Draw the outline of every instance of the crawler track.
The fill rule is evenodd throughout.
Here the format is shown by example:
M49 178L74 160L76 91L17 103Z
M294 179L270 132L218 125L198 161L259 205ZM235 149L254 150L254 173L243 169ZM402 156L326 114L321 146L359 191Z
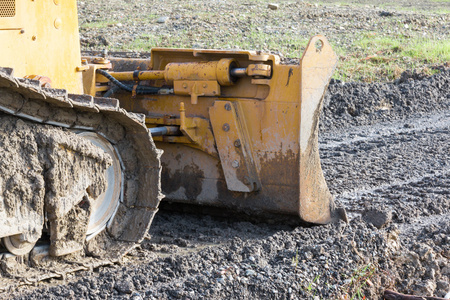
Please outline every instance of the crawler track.
M0 68L0 111L33 125L37 123L50 128L64 128L66 133L75 132L92 132L106 139L118 155L122 177L119 186L119 200L113 216L105 226L104 230L85 243L85 250L62 258L56 258L48 253L61 251L53 243L59 243L64 247L64 241L51 235L49 239L44 237L30 254L23 257L12 256L3 249L0 254L3 268L0 283L0 291L7 290L22 284L30 284L50 278L64 278L68 273L94 268L117 261L145 238L161 198L160 185L160 151L156 149L152 139L145 125L143 116L127 112L119 107L119 102L115 99L68 94L66 90L41 88L39 81L14 78L11 69ZM62 201L51 206L46 202L44 206L46 212L37 210L37 214L46 217L56 213L60 206L69 205ZM42 199L48 199L51 190L49 182L45 182L45 194ZM21 211L32 208L33 203L23 202L19 204ZM71 232L72 223L67 221L65 230ZM11 201L6 198L4 193L1 201ZM7 232L8 228L3 227L1 233ZM9 207L2 203L1 210ZM17 214L9 218L21 218ZM63 219L56 219L59 225ZM10 178L2 178L4 182ZM79 229L73 228L74 233ZM14 135L15 131L8 133Z

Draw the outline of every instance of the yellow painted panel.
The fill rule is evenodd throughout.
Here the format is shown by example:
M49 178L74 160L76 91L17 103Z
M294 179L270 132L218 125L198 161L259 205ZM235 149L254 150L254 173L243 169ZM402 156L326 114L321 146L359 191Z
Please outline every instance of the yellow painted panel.
M15 18L0 17L0 39L1 43L0 54L0 66L14 68L14 75L19 78L28 75L41 75L49 77L54 88L63 88L73 93L83 93L81 75L75 68L81 64L76 1L72 0L59 1L57 6L54 1L42 0L40 1L16 1L16 14Z

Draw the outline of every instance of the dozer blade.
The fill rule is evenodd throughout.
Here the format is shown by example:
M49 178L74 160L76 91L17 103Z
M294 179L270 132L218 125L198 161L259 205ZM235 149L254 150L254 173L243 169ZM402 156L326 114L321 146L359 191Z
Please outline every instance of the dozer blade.
M157 147L164 150L162 157L162 188L168 201L232 208L250 214L268 213L297 215L305 222L324 224L339 218L345 218L340 210L336 210L321 169L318 148L318 125L324 94L338 59L325 37L319 35L312 38L308 44L299 64L281 64L278 56L252 51L238 51L171 49L153 48L150 59L109 58L113 66L109 78L100 78L98 82L106 84L113 79L168 89L166 94L137 95L127 92L118 92L113 96L120 99L122 106L127 110L146 114L147 127L161 133L161 127L176 127L171 133L154 137ZM90 61L94 61L93 57L85 57Z
M321 168L318 143L319 120L323 102L323 97L334 70L337 61L337 57L329 44L323 36L316 36L311 39L304 53L300 63L301 70L300 93L300 132L299 145L300 167L298 212L301 219L307 222L324 224L335 218L340 218L339 213L335 212L335 208L332 196L329 191Z

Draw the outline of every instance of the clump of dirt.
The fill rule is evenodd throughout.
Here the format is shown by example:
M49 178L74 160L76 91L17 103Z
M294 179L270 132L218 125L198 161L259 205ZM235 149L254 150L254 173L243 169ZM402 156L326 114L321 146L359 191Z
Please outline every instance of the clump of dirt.
M416 295L436 295L443 298L450 290L450 225L447 217L435 223L428 223L418 225L404 231L399 237L402 242L402 247L401 251L395 252L392 257L393 261L398 273L396 280L396 287L400 290L407 291Z
M4 235L7 236L20 232L25 232L25 240L31 243L35 242L40 236L44 222L44 217L43 213L44 209L45 185L43 174L44 168L38 157L39 149L33 133L34 132L30 131L26 123L20 120L2 116L0 124L0 145L2 150L0 153L0 189L2 192L0 204L0 226Z
M112 161L108 154L85 139L72 132L46 125L39 125L6 115L0 115L0 135L1 157L0 161L1 179L3 195L0 204L0 214L5 214L1 219L2 234L6 236L22 233L27 241L33 244L42 234L44 223L44 217L50 222L52 246L51 252L60 255L76 248L78 250L83 247L87 223L89 221L90 203L102 193L106 187L105 171L111 165ZM74 218L73 210L77 211ZM66 223L72 224L67 227Z

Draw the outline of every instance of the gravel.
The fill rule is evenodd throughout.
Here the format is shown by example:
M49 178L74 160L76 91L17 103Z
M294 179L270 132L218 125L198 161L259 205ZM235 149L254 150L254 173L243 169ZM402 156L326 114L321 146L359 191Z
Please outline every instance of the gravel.
M450 79L450 69L433 76L399 83L349 84L334 83L330 85L324 110L320 143L323 168L329 186L337 201L346 206L350 217L349 223L342 222L325 226L299 227L282 224L252 223L237 219L164 211L159 212L150 231L152 238L124 258L123 264L102 267L97 270L70 275L65 283L53 280L49 284L43 283L36 287L24 287L12 295L18 299L60 298L173 299L237 299L248 298L269 299L345 299L346 295L365 295L366 299L378 299L387 288L408 294L444 296L449 292L450 270L450 184L449 177L450 129L449 90L441 87L447 86ZM379 113L375 95L393 94L392 107ZM337 108L347 106L352 100L358 109L369 113L351 115ZM413 95L414 111L403 100L405 95ZM425 90L434 97L421 97Z

